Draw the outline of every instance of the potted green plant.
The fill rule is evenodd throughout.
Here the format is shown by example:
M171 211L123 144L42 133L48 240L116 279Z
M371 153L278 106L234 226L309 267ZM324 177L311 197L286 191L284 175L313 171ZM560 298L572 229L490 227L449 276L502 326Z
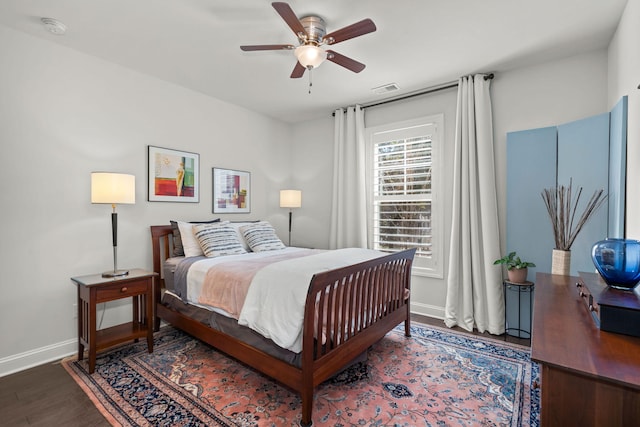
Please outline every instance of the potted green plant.
M526 261L522 261L520 257L516 255L515 251L494 261L494 265L502 264L507 268L508 280L515 283L522 283L526 281L528 271L528 267L536 267L534 263Z

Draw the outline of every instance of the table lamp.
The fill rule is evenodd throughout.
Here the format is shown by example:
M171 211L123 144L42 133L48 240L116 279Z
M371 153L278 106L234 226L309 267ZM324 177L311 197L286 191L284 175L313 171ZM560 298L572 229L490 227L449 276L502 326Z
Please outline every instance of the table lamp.
M135 176L128 174L105 172L91 172L91 203L98 204L111 204L113 210L111 215L113 250L113 270L102 273L102 277L116 277L128 275L129 270L118 270L117 265L117 221L116 204L135 204Z
M292 216L292 208L301 208L301 190L280 190L280 208L289 208L289 241L288 246L292 245L291 244Z

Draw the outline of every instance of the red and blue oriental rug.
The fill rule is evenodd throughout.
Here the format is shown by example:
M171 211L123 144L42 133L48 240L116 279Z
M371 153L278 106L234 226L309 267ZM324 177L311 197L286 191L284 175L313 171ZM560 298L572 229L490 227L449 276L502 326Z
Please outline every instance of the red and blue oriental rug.
M402 324L370 349L367 362L359 362L317 388L313 406L313 424L318 426L539 426L539 389L532 387L538 376L538 366L530 361L530 348L455 332L444 328L413 324L411 338L404 337ZM134 426L299 426L301 402L294 392L228 357L205 344L171 327L165 327L155 335L154 353L148 354L145 342L128 344L99 354L94 375L89 375L86 361L66 360L63 365L113 425Z

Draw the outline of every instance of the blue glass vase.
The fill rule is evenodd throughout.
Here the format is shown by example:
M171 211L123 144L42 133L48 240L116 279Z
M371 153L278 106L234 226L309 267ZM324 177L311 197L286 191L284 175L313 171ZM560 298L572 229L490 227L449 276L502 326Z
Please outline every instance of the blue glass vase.
M615 238L611 238L595 243L592 249L592 259L596 268L608 286L612 288L626 290L632 290L640 281L640 241L627 239Z

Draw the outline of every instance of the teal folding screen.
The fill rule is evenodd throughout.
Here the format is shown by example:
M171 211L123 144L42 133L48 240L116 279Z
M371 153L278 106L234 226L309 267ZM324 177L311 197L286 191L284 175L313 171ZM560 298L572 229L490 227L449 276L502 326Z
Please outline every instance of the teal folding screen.
M521 259L535 263L537 267L528 269L528 280L534 281L536 271L551 272L551 251L554 245L554 241L549 220L541 195L542 189L556 186L557 145L557 127L548 127L537 129L507 133L507 219L506 252L516 251Z
M583 187L579 206L583 206L595 190L603 188L609 195L609 203L596 214L582 230L572 247L571 274L576 276L579 271L595 271L590 254L594 242L609 237L624 237L624 205L626 161L626 98L625 96L611 112L556 126L507 133L507 221L506 252L516 251L524 260L534 262L537 267L529 269L528 280L534 280L536 271L551 272L552 249L555 245L550 221L541 194L544 189L567 184L572 180L574 192Z

